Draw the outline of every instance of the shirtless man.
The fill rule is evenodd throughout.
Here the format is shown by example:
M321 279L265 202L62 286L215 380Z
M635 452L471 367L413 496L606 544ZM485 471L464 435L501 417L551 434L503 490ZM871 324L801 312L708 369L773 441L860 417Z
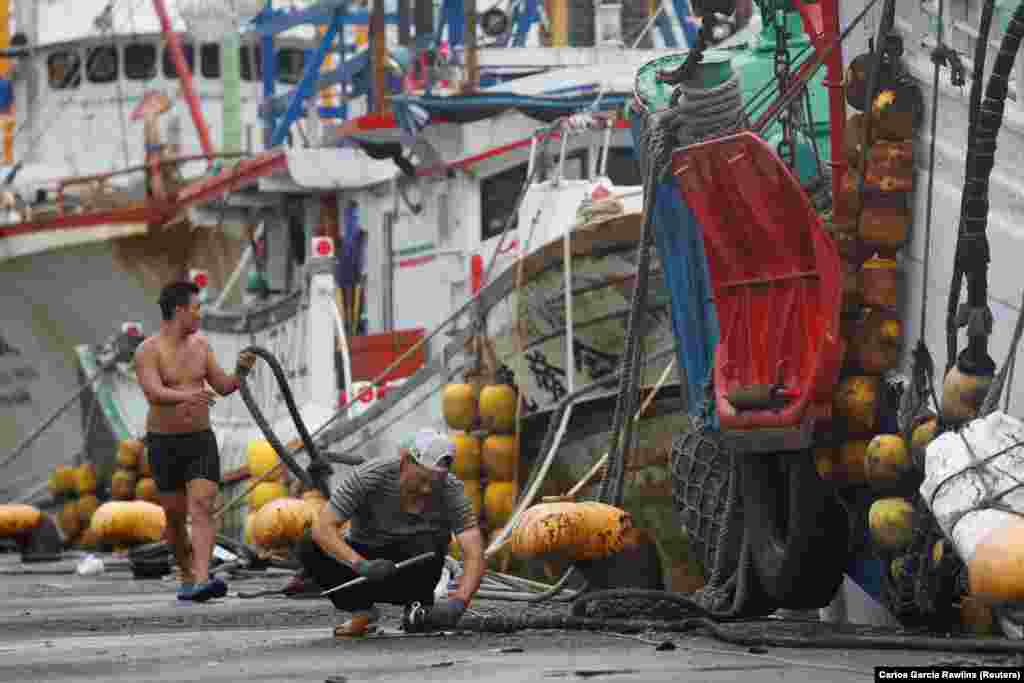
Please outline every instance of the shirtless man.
M135 353L136 375L150 405L146 423L149 460L167 518L167 536L182 572L182 583L178 593L179 600L203 601L226 595L228 586L221 579L208 577L216 531L212 511L220 480L220 465L217 440L210 428L209 410L217 395L226 396L240 388L239 374L251 368L256 356L244 353L239 356L235 375L228 375L217 362L207 339L198 333L200 318L199 288L192 283L178 282L164 287L159 298L163 321L159 333L145 340ZM192 541L190 545L185 520L190 513L192 520Z

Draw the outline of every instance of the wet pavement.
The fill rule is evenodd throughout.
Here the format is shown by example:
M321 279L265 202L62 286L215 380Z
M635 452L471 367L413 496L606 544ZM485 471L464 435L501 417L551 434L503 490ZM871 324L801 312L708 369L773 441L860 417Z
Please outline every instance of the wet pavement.
M331 630L340 618L326 600L271 597L240 599L236 592L282 587L289 577L281 572L231 581L229 597L199 605L176 602L173 581L133 579L124 561L113 560L104 575L87 577L74 575L74 562L21 565L17 554L0 555L0 681L332 681L584 681L777 681L872 681L875 666L961 664L1020 665L1018 657L968 655L939 652L749 648L730 645L704 636L652 632L639 635L565 631L522 631L512 634L406 635L397 630L399 608L384 608L383 635L354 641L335 641ZM479 613L522 612L521 604L478 600L473 607Z

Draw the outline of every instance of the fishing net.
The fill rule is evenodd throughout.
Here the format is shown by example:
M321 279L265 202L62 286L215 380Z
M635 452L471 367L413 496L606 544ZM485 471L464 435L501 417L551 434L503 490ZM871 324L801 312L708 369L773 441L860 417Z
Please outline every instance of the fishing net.
M673 500L691 551L704 567L705 578L709 579L718 565L718 555L721 550L723 563L735 567L742 530L742 509L737 500L730 506L730 492L734 499L736 483L730 457L722 446L719 433L698 422L693 429L677 438L673 446L672 457Z
M913 530L912 541L901 555L883 554L882 558L886 565L883 575L883 599L889 610L902 624L929 626L941 630L943 626L941 616L948 612L956 593L961 592L962 563L956 562L948 567L935 566L932 553L936 543L944 538L943 532L921 496L917 493L914 497Z

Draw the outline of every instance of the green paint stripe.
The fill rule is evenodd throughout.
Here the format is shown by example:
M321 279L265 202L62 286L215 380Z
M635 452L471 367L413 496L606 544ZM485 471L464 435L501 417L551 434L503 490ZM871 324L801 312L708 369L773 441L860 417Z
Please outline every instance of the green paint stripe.
M436 248L435 244L431 242L423 242L397 250L393 254L401 257L408 256L432 250Z

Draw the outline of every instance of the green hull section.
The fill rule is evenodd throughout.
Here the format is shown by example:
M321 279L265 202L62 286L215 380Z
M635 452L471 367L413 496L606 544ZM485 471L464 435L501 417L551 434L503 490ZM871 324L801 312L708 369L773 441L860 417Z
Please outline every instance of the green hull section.
M753 43L727 50L707 50L697 75L708 88L727 80L734 72L739 75L745 107L753 103L749 118L754 119L766 110L777 95L777 87L770 85L775 79L775 29L766 17L764 29ZM814 144L823 162L830 160L830 132L828 91L824 84L826 73L823 66L808 85L813 136L813 141L804 136L798 150L798 164L802 176L815 173ZM688 53L684 52L654 60L639 68L635 81L635 100L632 106L650 112L662 110L669 106L674 86L656 82L656 74L660 71L674 69L684 62ZM790 35L787 48L791 59L791 69L795 72L797 59L803 61L813 54L813 47L803 28L801 17L796 11L785 14L785 26ZM772 144L781 140L782 130L778 123L774 123L761 135ZM766 86L767 91L758 96Z

